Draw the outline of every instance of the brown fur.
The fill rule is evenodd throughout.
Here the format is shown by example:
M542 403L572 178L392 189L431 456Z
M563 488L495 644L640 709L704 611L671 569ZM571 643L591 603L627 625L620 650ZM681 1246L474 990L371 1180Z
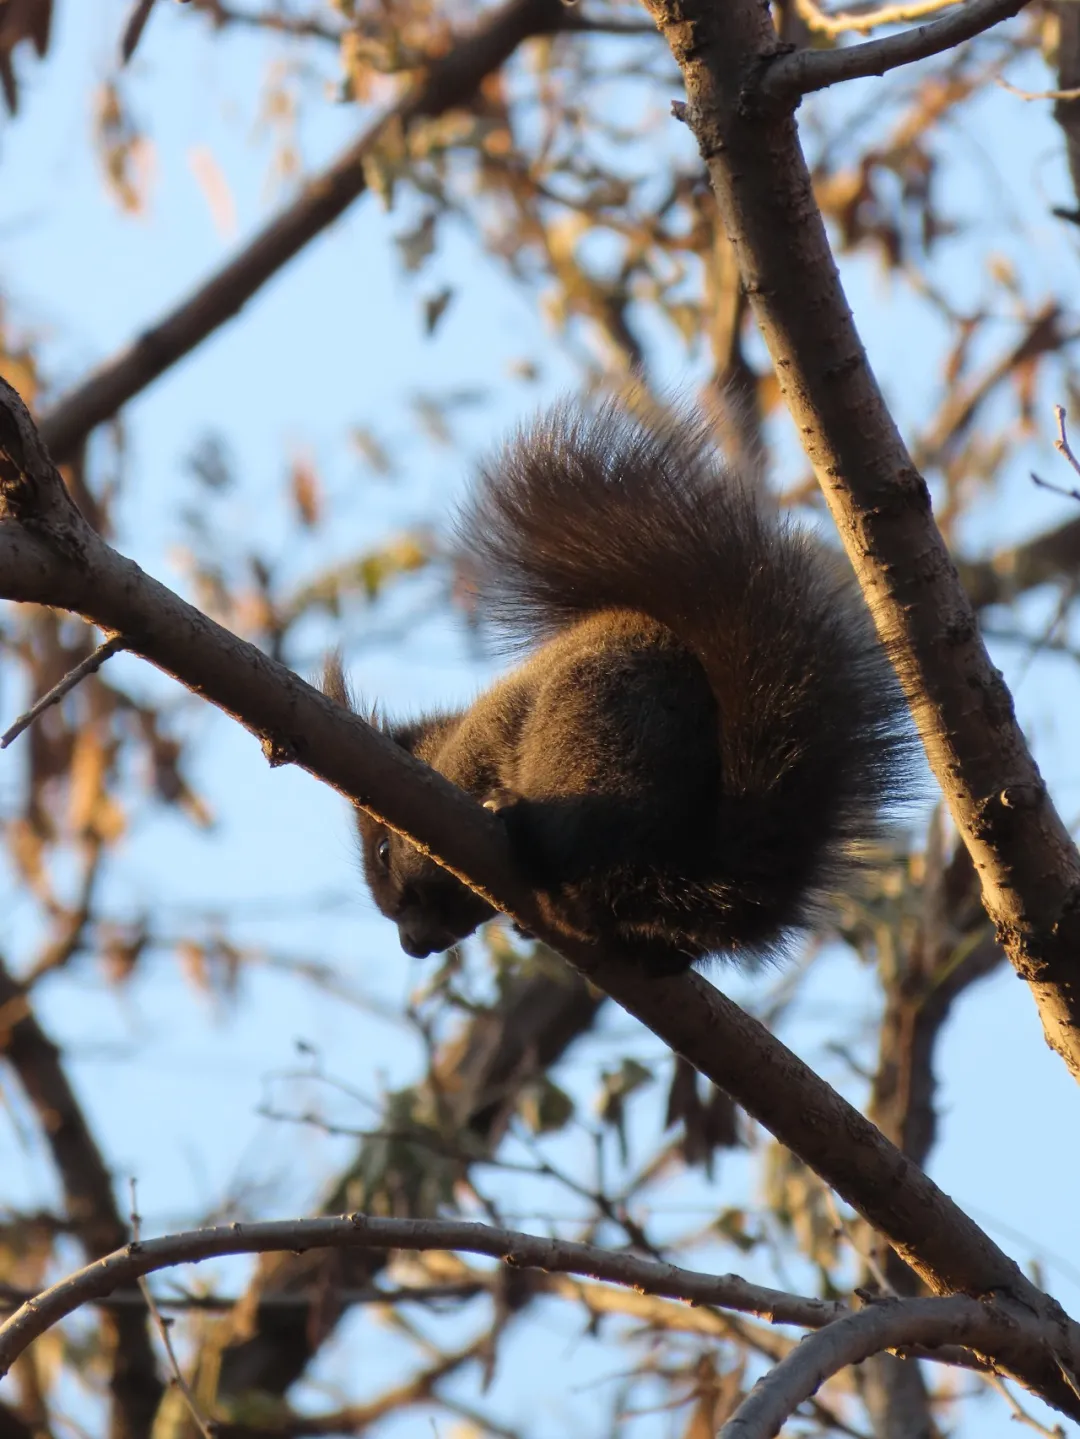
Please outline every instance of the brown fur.
M538 648L467 709L387 728L397 741L503 816L518 861L554 927L622 951L657 973L679 970L710 953L747 960L772 952L790 931L816 921L831 896L851 883L858 844L876 834L883 806L901 790L911 746L903 699L854 587L811 535L771 511L725 466L703 421L674 413L644 423L612 401L589 413L564 405L518 436L487 466L459 525L459 549L490 616ZM406 842L358 811L367 879L380 910L397 922L403 949L418 957L449 946L491 915L490 907Z

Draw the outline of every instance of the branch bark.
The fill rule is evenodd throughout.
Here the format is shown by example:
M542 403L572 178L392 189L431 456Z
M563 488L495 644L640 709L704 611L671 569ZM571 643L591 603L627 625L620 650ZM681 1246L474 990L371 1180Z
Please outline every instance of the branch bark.
M62 1280L24 1305L0 1327L0 1377L35 1339L76 1310L161 1269L229 1255L318 1248L368 1248L403 1250L457 1250L487 1255L515 1268L538 1268L550 1273L580 1274L695 1304L729 1305L774 1321L818 1325L821 1332L789 1353L754 1390L721 1434L729 1439L774 1435L787 1417L833 1373L884 1349L913 1346L924 1352L944 1345L960 1346L994 1362L1015 1360L1016 1353L1056 1352L1060 1337L1055 1326L1009 1301L980 1301L959 1295L944 1299L888 1301L854 1313L835 1303L789 1295L750 1284L733 1275L718 1277L583 1244L543 1238L473 1222L377 1218L358 1213L342 1217L229 1225L135 1242Z
M850 1313L842 1303L789 1294L750 1283L735 1275L717 1276L582 1243L543 1238L503 1228L459 1220L379 1218L360 1213L344 1216L228 1225L131 1243L58 1282L20 1307L0 1328L0 1377L30 1343L74 1311L161 1269L227 1255L337 1248L389 1250L452 1250L486 1255L516 1267L587 1276L689 1303L732 1308L776 1322L820 1327Z
M887 1239L935 1292L1000 1293L1031 1311L1060 1335L1059 1344L1080 1371L1080 1331L969 1218L867 1120L761 1026L695 973L661 980L647 977L633 964L550 933L513 868L501 825L470 798L280 665L204 616L115 552L82 520L40 444L24 406L10 387L0 382L0 595L65 608L125 637L127 646L225 710L261 739L270 763L296 762L414 841L527 929L562 951L585 975L739 1103L810 1166ZM1015 1376L1070 1413L1080 1416L1080 1403L1047 1352L1025 1353Z
M432 61L423 76L326 169L308 181L298 199L266 226L247 247L190 296L95 371L41 417L41 432L53 456L61 464L71 458L89 433L237 313L270 278L345 211L366 190L365 164L391 126L407 127L418 119L436 117L468 102L485 77L502 66L523 40L562 29L564 10L561 0L509 0L443 55Z
M1058 22L1057 59L1057 87L1062 92L1075 91L1080 84L1080 15L1076 5L1067 0L1050 7ZM1062 130L1069 172L1074 192L1075 204L1073 208L1054 211L1061 217L1080 224L1080 99L1057 99L1053 111L1054 119Z
M968 0L941 19L904 30L899 34L850 46L838 46L827 50L799 49L771 60L759 86L762 94L779 103L796 105L805 95L851 79L880 76L893 69L937 55L971 39L1004 20L1015 16L1028 0ZM654 17L659 7L645 0Z
M851 316L813 192L792 114L754 90L753 76L776 52L778 44L767 9L750 0L714 5L705 0L645 0L684 73L687 109L785 398L879 628L893 654L929 759L981 881L984 901L1009 959L1034 992L1047 1040L1080 1079L1080 856L1049 797L1014 713L1011 697L983 647L973 610L933 518L927 486L915 468L881 396Z
M881 1301L835 1322L805 1340L758 1382L721 1431L718 1439L772 1439L800 1405L840 1370L884 1351L917 1346L928 1349L940 1344L959 1344L983 1354L992 1354L996 1343L1010 1332L1013 1319L997 1313L993 1307L963 1296Z

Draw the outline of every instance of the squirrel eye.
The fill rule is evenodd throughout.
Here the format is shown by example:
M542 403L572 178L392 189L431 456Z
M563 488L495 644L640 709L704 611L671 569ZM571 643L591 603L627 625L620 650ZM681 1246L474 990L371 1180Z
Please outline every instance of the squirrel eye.
M376 849L376 856L379 863L383 868L388 868L390 856L390 843L388 837L384 836L379 842Z

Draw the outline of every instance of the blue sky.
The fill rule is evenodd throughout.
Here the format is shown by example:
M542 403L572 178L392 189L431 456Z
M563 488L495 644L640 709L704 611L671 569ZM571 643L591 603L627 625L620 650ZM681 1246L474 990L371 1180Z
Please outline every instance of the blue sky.
M396 1006L423 978L361 896L343 807L336 797L294 770L269 771L253 739L175 690L178 724L197 741L196 777L219 815L209 837L172 815L141 814L112 866L106 896L119 911L152 905L177 918L240 902L242 934L273 952L333 960L358 1003L328 1000L269 965L249 975L236 1012L216 1013L169 958L155 957L128 990L110 989L90 961L43 987L39 1003L119 1174L137 1173L146 1229L160 1232L212 1207L241 1181L264 1185L259 1205L273 1216L304 1211L351 1146L270 1123L256 1114L275 1073L297 1067L296 1038L316 1043L327 1068L367 1094L414 1079L423 1060L415 1040L360 1001ZM419 283L404 277L393 238L408 226L408 211L387 214L369 196L269 284L242 314L125 410L129 442L120 545L150 572L181 588L179 506L194 496L184 461L204 434L222 435L239 477L236 490L212 506L220 537L255 536L291 576L448 510L476 452L521 415L575 382L576 372L535 305L452 228ZM257 113L258 86L282 50L247 36L208 38L206 24L182 6L159 4L128 81L133 106L152 136L154 181L148 213L125 218L105 194L87 136L94 89L109 73L127 1L60 2L53 54L41 69L25 66L23 114L0 131L0 281L8 318L38 336L48 371L60 392L214 270L288 195L271 177L271 144ZM1043 1042L1030 994L1007 969L966 996L941 1044L942 1132L930 1172L1022 1262L1038 1257L1053 1292L1080 1314L1080 1252L1076 1245L1080 1094ZM1049 111L993 89L951 138L950 201L979 231L978 250L1012 256L1027 294L1076 289L1076 243L1047 206L1068 197ZM463 699L496 670L445 616L415 626L402 642L365 643L366 615L350 616L353 668L361 690L395 708ZM845 266L845 282L874 364L903 425L925 413L938 385L940 332L928 311L862 261ZM1018 684L1017 706L1067 822L1080 816L1080 777L1072 738L1080 691L1068 666L999 649L994 658ZM784 1039L856 1097L859 1088L829 1046L839 1036L866 1049L872 981L843 955L829 955L815 972ZM554 1433L573 1413L545 1391L543 1355L558 1363L574 1327L553 1307L544 1309L531 1352L518 1340L492 1400L506 1415L537 1412L539 1434ZM1033 490L1019 461L965 530L973 550L1031 533L1070 512L1067 501ZM17 1109L0 1114L0 1203L39 1200L53 1194L48 1159L21 1135ZM314 456L336 518L331 534L297 544L285 500L287 458L298 448ZM491 390L491 404L456 415L456 447L439 450L417 436L409 396L476 386ZM613 1012L600 1039L567 1066L569 1085L590 1092L598 1056L658 1054L653 1039ZM317 166L355 133L357 118L348 108L309 102L301 134L304 162ZM237 208L236 234L220 234L191 166L203 149L212 152ZM672 1204L736 1203L754 1180L739 1156L724 1164L718 1196L692 1181L672 1191ZM352 426L372 426L395 453L401 477L376 480L360 466L346 434ZM981 292L986 276L960 241L941 260L941 275L961 300ZM1 944L16 958L29 937L28 908L7 886ZM433 340L424 338L420 302L448 282L460 292ZM962 1433L998 1439L1010 1422L998 1402L967 1409ZM659 347L660 379L678 390L695 372L670 343ZM1053 474L1051 405L1060 396L1045 392L1045 433L1024 459ZM354 1387L346 1343L320 1363L321 1378ZM17 747L0 758L0 802L9 804L19 784ZM617 1367L618 1352L590 1354L574 1351L582 1380ZM124 656L116 671L157 694L170 684ZM802 461L783 432L776 437L780 481L797 478ZM645 1096L635 1113L642 1147L656 1131L658 1098ZM319 1103L354 1125L369 1116L319 1090ZM524 356L542 362L537 384L512 379L509 367ZM508 1208L537 1201L509 1180L500 1188ZM987 165L1008 179L987 211ZM1016 82L1041 88L1050 82L1033 64ZM0 713L10 719L21 698L4 687ZM1049 611L1038 595L1024 606L1033 619ZM566 1200L551 1200L551 1214L575 1214ZM748 980L734 979L735 996L752 994ZM819 102L853 105L863 93ZM522 1228L546 1217L521 1212Z

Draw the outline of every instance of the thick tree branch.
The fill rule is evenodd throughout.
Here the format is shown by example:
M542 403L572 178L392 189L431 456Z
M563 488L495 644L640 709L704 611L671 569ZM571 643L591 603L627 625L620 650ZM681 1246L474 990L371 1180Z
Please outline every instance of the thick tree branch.
M1080 84L1080 9L1070 0L1061 0L1050 7L1058 22L1057 53L1057 84L1060 92L1074 92ZM1070 177L1072 182L1075 202L1071 208L1062 208L1054 211L1062 218L1080 223L1080 99L1074 98L1059 98L1054 105L1053 114L1063 134Z
M754 106L745 85L748 67L777 46L768 11L752 0L734 0L719 6L704 0L646 0L685 74L687 106L749 294L788 405L883 637L891 647L930 761L981 880L984 901L1008 957L1033 990L1048 1041L1080 1079L1080 857L1052 803L1014 715L1010 694L982 644L972 608L932 516L929 494L884 403L852 320L790 113Z
M586 1244L536 1237L522 1232L458 1220L377 1218L359 1215L229 1225L134 1242L57 1283L20 1307L0 1328L0 1375L6 1372L30 1342L77 1309L160 1269L226 1255L336 1248L390 1250L452 1250L487 1255L514 1267L538 1268L551 1273L577 1274L692 1303L732 1308L775 1322L818 1328L850 1312L840 1303L793 1295L752 1284L733 1275L719 1277Z
M523 40L560 29L565 11L560 0L509 0L446 53L433 61L422 77L326 169L308 181L298 199L266 226L247 247L193 294L97 370L43 415L40 428L53 457L61 463L69 459L86 436L242 308L253 295L310 241L330 225L366 189L365 164L390 128L437 116L468 101L485 77L502 66Z
M1028 0L967 0L945 17L885 38L826 50L799 49L773 58L760 81L760 92L776 102L796 105L802 96L847 80L882 75L888 71L942 53L978 35L1020 11ZM645 0L655 15L660 7ZM768 49L757 53L767 55Z
M543 1238L473 1222L377 1218L358 1213L342 1217L229 1225L136 1242L71 1275L28 1301L0 1327L0 1376L6 1373L31 1342L70 1314L161 1269L228 1255L325 1248L463 1251L491 1256L514 1268L539 1268L549 1273L587 1275L638 1290L694 1303L735 1307L772 1321L812 1325L822 1332L791 1351L755 1389L732 1422L731 1436L775 1434L786 1417L833 1373L886 1348L956 1346L990 1358L1057 1346L1058 1330L1019 1306L961 1298L885 1302L854 1314L837 1303L798 1297L750 1284L733 1275L718 1277L579 1243Z
M1007 1341L1013 1318L996 1312L994 1307L961 1295L948 1298L916 1299L878 1301L857 1313L851 1314L808 1337L759 1382L720 1431L719 1439L772 1439L800 1405L840 1370L880 1352L917 1346L928 1350L939 1344L958 1344L990 1356L999 1340Z
M811 1167L888 1240L935 1292L1003 1293L1058 1330L1063 1353L1075 1347L1075 1368L1080 1370L1080 1333L1055 1302L1035 1287L989 1237L868 1121L759 1024L696 974L654 980L628 962L550 933L514 870L501 826L488 812L359 719L338 707L286 669L195 610L115 552L80 518L36 439L29 416L14 392L0 381L0 595L69 609L126 638L127 646L225 710L261 739L270 763L295 762L409 837L522 925L551 944L674 1050L727 1092ZM1068 1412L1080 1415L1080 1404L1047 1354L1025 1354L1016 1376Z

